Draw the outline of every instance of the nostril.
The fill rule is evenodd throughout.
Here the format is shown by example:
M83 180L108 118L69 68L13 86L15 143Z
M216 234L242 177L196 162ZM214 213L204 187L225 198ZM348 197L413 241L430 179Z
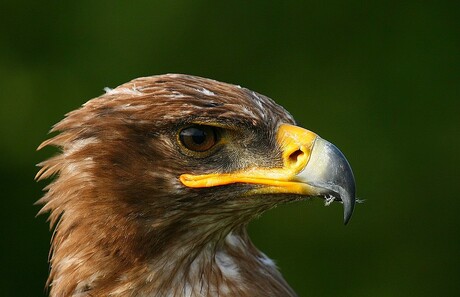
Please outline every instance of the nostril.
M289 155L288 159L290 164L292 165L296 163L297 163L298 159L305 153L301 150L299 149L295 151Z

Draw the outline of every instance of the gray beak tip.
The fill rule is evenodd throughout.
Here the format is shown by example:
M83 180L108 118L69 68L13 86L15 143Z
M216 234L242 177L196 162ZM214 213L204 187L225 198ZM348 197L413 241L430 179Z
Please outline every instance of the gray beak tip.
M329 149L331 161L335 169L330 171L334 173L329 177L331 182L343 204L344 210L344 225L347 225L351 218L354 210L356 199L355 181L353 173L350 165L345 157L341 151L334 145L328 142L326 145Z

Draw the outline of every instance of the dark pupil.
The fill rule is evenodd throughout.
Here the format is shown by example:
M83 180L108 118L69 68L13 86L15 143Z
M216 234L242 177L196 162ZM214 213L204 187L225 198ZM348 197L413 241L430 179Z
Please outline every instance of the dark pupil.
M199 145L204 143L206 139L207 135L205 131L195 128L189 128L187 132L186 136L191 136L193 143L197 144Z
M185 129L180 132L179 136L182 143L185 147L193 151L202 152L207 150L211 148L216 142L216 137L215 132L212 127L204 126L193 126Z

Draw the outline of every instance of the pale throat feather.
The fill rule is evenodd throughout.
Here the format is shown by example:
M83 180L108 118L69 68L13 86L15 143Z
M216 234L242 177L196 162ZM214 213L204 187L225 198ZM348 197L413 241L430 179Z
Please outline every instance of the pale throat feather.
M125 288L142 287L146 288L143 296L181 296L194 297L217 296L296 296L281 276L272 260L255 248L249 239L245 230L237 232L231 232L220 242L210 242L204 245L199 252L177 246L171 247L164 254L159 256L148 265L147 272L130 284L121 287ZM115 296L123 296L129 292L117 290L111 293Z

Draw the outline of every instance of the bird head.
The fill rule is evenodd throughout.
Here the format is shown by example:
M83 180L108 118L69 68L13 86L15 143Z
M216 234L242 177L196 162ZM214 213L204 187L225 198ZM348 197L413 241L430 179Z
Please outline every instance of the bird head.
M292 116L268 97L238 86L187 75L162 75L137 79L113 89L108 89L104 95L89 101L80 108L70 113L51 130L60 133L42 144L40 148L49 145L60 147L61 153L42 163L37 178L41 179L56 175L45 196L38 202L44 205L41 212L49 212L52 225L59 221L53 241L51 282L68 269L74 271L77 264L62 264L62 258L94 253L110 262L115 254L122 263L144 262L162 253L171 245L203 246L210 242L217 242L236 229L246 225L252 218L281 203L320 197L343 202L345 224L350 218L355 204L355 185L351 168L342 153L333 145L312 132L296 125ZM81 240L90 236L90 243Z

